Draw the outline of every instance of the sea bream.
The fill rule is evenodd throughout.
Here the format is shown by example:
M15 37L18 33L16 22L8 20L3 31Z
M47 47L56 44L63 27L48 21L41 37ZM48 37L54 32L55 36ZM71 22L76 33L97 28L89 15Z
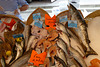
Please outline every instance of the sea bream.
M79 39L83 44L84 45L85 45L87 49L86 54L86 56L91 55L97 55L97 53L91 48L89 44L90 44L90 41L88 35L87 29L87 25L84 19L79 11L71 4L70 4L69 8L69 12L72 17L71 19L77 20L77 28L75 30L78 35Z

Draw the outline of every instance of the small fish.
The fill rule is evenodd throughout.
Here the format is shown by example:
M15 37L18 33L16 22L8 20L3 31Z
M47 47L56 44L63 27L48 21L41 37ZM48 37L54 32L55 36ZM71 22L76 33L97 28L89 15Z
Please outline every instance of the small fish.
M69 54L67 50L69 48L67 46L63 40L59 38L59 40L57 42L57 46L61 48L68 56Z
M31 26L29 25L25 25L24 35L25 41L25 48L27 48L30 35L31 30Z
M61 38L64 42L68 44L69 47L70 43L70 40L68 36L65 32L64 33L63 31L59 33L59 38Z
M66 55L64 51L60 48L58 48L57 52L57 56L62 59L65 63L67 65L68 65Z
M0 62L1 62L2 67L6 67L5 59L6 58L2 57Z
M75 29L77 32L78 36L80 40L83 44L84 45L85 45L87 49L86 54L86 56L93 55L97 55L97 53L91 48L89 44L90 44L90 41L88 35L87 29L87 25L84 19L78 10L71 4L70 3L69 10L70 14L72 17L73 18L76 20L77 20L77 28Z
M24 67L28 65L28 61L30 58L32 50L30 50L24 54L23 56L16 60L14 63L10 64L10 67L23 67L24 66ZM25 65L25 66L24 65Z
M60 67L70 67L68 65L65 64L65 62L62 59L56 56L54 57L56 60L59 61L63 66L60 66ZM59 67L59 66L58 66Z
M71 47L72 47L77 50L80 51L80 52L83 57L87 55L85 55L86 48L79 40L77 36L72 33L70 29L67 29L71 37L70 38L70 43ZM75 48L74 46L75 43ZM73 45L73 43L74 43L74 44ZM76 47L77 47L77 48L76 49Z
M15 60L19 58L21 55L22 57L23 52L23 49L20 44L16 44L17 50L17 52Z
M71 47L69 47L69 49L71 56L73 56L78 63L83 67L87 67L87 66L81 54L76 50Z
M56 29L59 30L63 31L64 32L68 35L69 38L70 36L70 35L67 30L65 26L61 23L56 23Z
M26 51L28 51L32 44L34 39L35 39L35 36L30 36L26 49Z
M72 67L81 67L79 63L71 56L66 58L68 59L67 60L69 61L67 61L69 66Z

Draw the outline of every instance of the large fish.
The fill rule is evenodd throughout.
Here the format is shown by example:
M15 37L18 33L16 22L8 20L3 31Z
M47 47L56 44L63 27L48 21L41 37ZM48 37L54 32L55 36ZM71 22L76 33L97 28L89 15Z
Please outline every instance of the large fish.
M71 4L70 3L69 10L70 14L72 17L72 19L77 20L77 28L74 30L77 31L78 36L81 42L85 45L87 49L86 53L87 57L89 55L97 55L97 53L91 48L89 44L90 42L88 35L87 29L87 25L84 19L78 10Z

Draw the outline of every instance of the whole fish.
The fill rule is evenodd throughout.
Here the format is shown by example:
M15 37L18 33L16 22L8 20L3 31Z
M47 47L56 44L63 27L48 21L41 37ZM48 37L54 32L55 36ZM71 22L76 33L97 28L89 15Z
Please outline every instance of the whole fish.
M82 56L78 51L74 49L70 46L69 49L71 56L73 56L77 62L82 66L80 67L87 67L87 66Z
M26 65L28 65L28 61L31 55L32 50L30 50L23 55L23 56L18 59L13 63L9 66L12 67L24 67L22 66L26 67L24 65L28 66Z
M68 36L65 32L64 33L63 31L59 33L59 38L61 38L64 42L68 44L69 47L70 43L70 40Z
M15 60L19 58L21 55L22 57L23 52L23 49L20 44L16 44L17 50L17 52Z
M74 20L77 20L77 28L74 30L77 31L78 36L81 42L85 45L87 49L86 54L86 56L91 55L97 55L97 53L91 48L89 44L90 42L88 35L87 29L87 25L84 19L78 10L71 4L70 4L69 8L69 12L72 17L72 20L74 17Z
M28 45L29 38L30 36L31 26L29 25L25 25L24 35L25 41L25 49Z
M0 62L1 62L2 67L6 67L6 65L4 57L2 57Z
M66 55L64 51L60 48L57 50L57 56L62 59L65 63L67 65L68 65Z
M65 53L67 55L69 55L68 47L65 42L61 39L59 37L59 40L57 42L57 46L61 48Z
M70 45L75 49L79 51L84 58L86 55L85 56L86 48L79 40L77 36L70 31L70 29L67 29L70 35ZM75 43L75 48L74 46ZM74 43L74 44L73 45L73 43Z
M63 31L64 32L70 37L70 35L65 27L62 23L56 23L56 29L59 30Z
M35 39L35 36L30 36L26 49L27 52L30 48L32 44L34 39Z
M54 57L56 59L56 61L59 61L62 64L61 66L57 66L57 67L70 67L69 66L65 64L65 62L60 58L56 56ZM57 63L56 64L57 64ZM60 65L60 64L59 64ZM63 66L62 65L63 65Z

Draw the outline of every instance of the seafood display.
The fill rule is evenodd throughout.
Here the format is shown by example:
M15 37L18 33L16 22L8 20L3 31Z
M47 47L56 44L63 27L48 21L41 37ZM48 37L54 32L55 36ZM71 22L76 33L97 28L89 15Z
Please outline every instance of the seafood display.
M14 18L0 18L0 57L0 67L95 67L96 65L99 67L100 65L100 61L96 59L95 59L90 62L91 64L91 66L87 65L86 61L84 60L89 57L87 56L94 55L98 55L95 50L94 51L90 45L90 40L88 32L88 25L85 21L82 14L71 4L67 7L69 7L69 10L66 16L61 16L61 18L59 17L60 20L59 21L55 19L56 17L51 18L43 9L39 8L34 11L30 16L28 19L26 24L24 25L23 26L22 21L19 21ZM48 16L49 18L45 17ZM68 19L68 20L65 19L69 18Z

